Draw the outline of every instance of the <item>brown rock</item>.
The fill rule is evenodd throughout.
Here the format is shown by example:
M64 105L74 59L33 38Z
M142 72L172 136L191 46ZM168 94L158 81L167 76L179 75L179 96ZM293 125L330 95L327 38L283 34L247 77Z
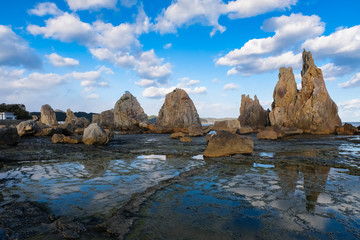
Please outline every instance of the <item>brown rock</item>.
M46 104L41 107L41 115L40 122L41 122L46 125L51 126L58 125L58 123L56 119L56 115L54 110L52 109L50 105Z
M95 123L100 124L100 114L93 114L92 117L92 123Z
M234 133L238 132L240 128L240 122L236 119L232 119L234 120L230 120L216 121L214 123L213 130L216 131L226 131Z
M112 110L109 110L101 112L100 116L99 125L103 128L113 129L114 127L114 111Z
M20 137L18 133L17 128L14 126L0 126L0 144L4 144L13 146L17 145L20 141Z
M303 55L303 68L301 72L302 78L302 88L298 93L296 86L295 79L291 68L280 68L279 79L274 91L274 101L272 105L272 110L270 114L270 118L271 124L281 127L295 127L301 129L306 133L321 134L329 134L334 133L336 128L341 126L341 121L338 115L338 110L336 105L332 100L327 92L321 69L317 68L314 63L311 53L304 50Z
M285 136L285 132L280 129L279 127L275 126L269 126L271 127L267 127L263 130L258 133L257 136L258 139L264 139L275 140L279 138L281 138Z
M53 143L69 143L76 144L81 143L82 139L82 136L66 136L63 134L54 134L51 139Z
M239 132L241 134L249 134L254 132L253 128L249 126L243 126L245 127L240 127Z
M181 132L175 132L171 134L170 137L170 138L174 139L178 139L182 137L185 137L185 133Z
M32 135L36 134L37 132L41 131L41 129L37 123L33 120L30 120L19 123L16 127L19 135L19 136Z
M191 138L187 136L184 136L180 138L180 141L183 142L192 142L192 139Z
M244 93L241 97L240 116L238 117L238 121L239 121L241 126L249 126L253 128L258 128L262 129L266 126L270 125L269 114L269 112L264 110L262 106L260 104L258 99L256 95L254 96L254 100L253 100L248 96L250 95L244 95Z
M191 126L188 128L188 132L189 136L194 137L199 136L203 136L204 134L202 130L202 127L200 127L196 125L197 126Z
M211 130L212 132L213 126L214 125L209 125L207 126L202 126L203 135L204 134L208 134Z
M336 130L336 134L341 135L352 135L359 134L360 132L358 128L350 124L346 123L342 126L337 128Z
M84 130L84 134L82 140L85 144L90 145L104 145L108 143L109 141L109 137L103 129L96 123L92 123Z
M170 93L166 95L165 102L160 110L156 121L156 125L164 128L171 129L187 129L191 127L201 129L201 124L199 116L195 107L192 101L188 95L184 90L180 89L176 89Z
M253 152L253 148L254 144L251 138L246 136L243 136L229 132L225 131L219 131L209 137L208 144L203 154L205 158L206 157L217 157L228 156L236 154L250 154Z
M289 128L283 127L280 129L284 132L285 136L286 136L296 135L303 134L303 131L301 129L295 128Z
M114 125L116 129L123 130L131 130L135 128L138 128L139 123L148 121L148 116L145 114L143 109L137 100L131 93L127 92L116 102L114 109Z
M41 131L40 131L33 135L38 136L51 136L55 134L59 134L62 133L62 129L59 127L44 127L46 128L42 128Z
M75 124L78 118L75 115L70 109L67 109L66 115L65 124Z

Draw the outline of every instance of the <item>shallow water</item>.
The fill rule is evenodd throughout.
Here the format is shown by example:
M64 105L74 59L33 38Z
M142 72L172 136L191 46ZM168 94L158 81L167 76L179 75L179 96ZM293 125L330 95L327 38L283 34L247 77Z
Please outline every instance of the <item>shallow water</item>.
M360 136L314 136L304 135L273 141L257 140L255 135L251 135L255 142L254 154L214 159L204 159L201 154L206 146L205 137L193 138L193 143L182 143L177 140L169 139L169 135L152 135L118 135L108 146L60 145L51 144L48 138L34 138L24 139L16 148L4 148L0 150L0 213L8 203L32 201L45 204L58 219L64 217L80 221L90 232L95 230L87 225L90 220L95 218L97 222L112 220L112 216L130 202L131 206L139 204L134 215L135 223L127 228L126 239L321 239L360 239ZM53 230L41 230L31 232L33 238L42 239L54 238ZM178 176L193 169L198 170L173 181ZM136 203L130 201L136 195L144 198ZM92 239L92 234L83 234L81 239ZM100 233L100 239L107 238L107 234ZM114 218L113 225L122 224ZM153 188L155 194L149 193L148 188ZM0 220L0 239L3 226Z

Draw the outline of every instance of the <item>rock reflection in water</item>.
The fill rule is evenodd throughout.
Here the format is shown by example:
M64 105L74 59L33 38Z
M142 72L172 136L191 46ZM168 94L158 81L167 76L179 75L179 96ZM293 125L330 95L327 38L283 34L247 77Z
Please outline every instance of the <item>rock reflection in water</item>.
M300 163L291 165L285 164L266 164L246 162L237 163L217 163L215 168L201 176L192 177L181 185L177 184L157 193L146 203L141 212L143 217L137 222L127 238L132 239L184 239L188 238L197 239L291 239L298 238L307 239L312 238L329 239L358 239L360 235L360 189L358 185L359 177L342 173L343 170L317 165Z
M144 191L147 187L155 185L162 180L174 177L182 171L204 163L200 160L192 160L181 158L166 159L165 155L145 155L137 157L131 157L126 159L110 160L93 160L70 162L54 162L48 161L8 165L1 169L0 176L2 196L2 204L14 201L37 201L47 203L56 215L63 215L81 217L109 214L113 208L117 208L130 199L132 194Z

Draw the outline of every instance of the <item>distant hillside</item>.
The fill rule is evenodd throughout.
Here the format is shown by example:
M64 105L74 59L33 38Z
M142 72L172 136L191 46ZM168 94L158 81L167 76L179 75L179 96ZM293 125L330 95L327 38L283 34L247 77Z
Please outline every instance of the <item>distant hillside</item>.
M148 117L149 122L155 124L157 119L157 116L153 115L149 116Z
M83 117L87 118L91 123L92 120L92 115L95 113L78 112L74 112L75 116L78 117ZM58 111L55 112L57 121L65 121L66 117L66 113L61 111L62 112ZM40 119L41 113L42 112L32 112L29 114L38 116Z
M201 123L205 124L203 123L208 124L214 124L215 121L231 120L237 119L235 118L200 118L201 122Z
M0 104L0 112L9 112L14 113L15 116L17 116L17 119L22 120L22 119L26 120L27 119L31 119L31 116L27 110L26 112L26 108L25 105L21 104L7 104L4 103Z

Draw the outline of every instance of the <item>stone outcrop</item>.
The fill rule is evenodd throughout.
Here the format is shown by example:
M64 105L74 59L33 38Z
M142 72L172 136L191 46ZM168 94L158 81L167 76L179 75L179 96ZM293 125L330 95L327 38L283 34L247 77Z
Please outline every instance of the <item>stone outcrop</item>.
M194 129L199 129L199 131L202 131L200 119L194 104L188 95L184 90L177 88L170 93L166 95L165 102L161 108L158 115L156 122L157 127L161 128L170 129L182 129L187 132L190 127L194 132Z
M83 133L84 129L85 128L89 126L90 122L87 118L83 117L78 118L75 115L69 108L66 113L66 116L65 123L61 125L62 130L63 128L63 133L66 135L78 135Z
M314 63L311 53L304 50L302 55L303 59L303 67L301 72L302 80L302 88L298 92L292 68L280 68L279 76L279 80L273 92L274 101L272 104L272 109L270 116L271 125L275 125L281 127L295 127L301 129L306 133L319 134L329 134L334 133L336 128L341 126L341 121L338 115L338 110L336 105L332 100L329 95L326 88L321 69L317 68Z
M53 143L70 143L77 144L82 142L82 136L66 136L63 134L54 134L51 139Z
M96 123L91 123L86 129L85 127L84 134L82 140L85 144L90 145L104 145L108 143L109 141L109 135Z
M93 114L92 117L92 123L95 123L100 124L100 114Z
M183 136L185 137L181 137L179 140L182 142L192 142L192 141L191 137L187 136Z
M99 120L99 125L103 128L112 129L114 126L114 111L112 110L109 110L101 112Z
M39 125L33 120L27 120L29 121L25 121L18 124L16 128L17 128L17 133L18 131L19 136L32 135L36 134L36 133L41 131L41 129Z
M244 95L244 93L241 97L240 116L238 117L238 121L239 121L241 126L249 126L256 129L262 129L266 126L270 125L269 114L269 112L263 109L256 95L254 96L254 100L249 97L251 96L247 95Z
M359 128L356 127L348 123L346 123L342 126L337 128L336 130L336 134L341 135L355 135L360 134L360 132Z
M175 132L171 134L170 137L170 138L174 139L178 139L184 137L185 137L185 133L181 132Z
M4 144L13 146L18 144L20 140L20 137L15 126L0 126L0 144Z
M41 107L41 115L40 122L46 125L50 126L54 126L58 125L58 123L56 119L56 115L54 110L52 109L50 105L46 104Z
M234 133L238 132L240 128L240 123L238 120L234 119L233 120L229 120L215 121L212 130L217 131L226 131Z
M78 119L73 112L69 109L67 109L66 114L65 124L75 124L75 123L77 120Z
M138 127L138 125L142 122L146 122L148 121L148 117L145 113L139 102L137 100L131 93L127 92L116 102L114 109L114 125L116 129L123 130L131 130Z
M217 157L228 156L236 154L251 154L253 151L254 143L251 138L247 136L243 136L226 131L219 131L207 138L208 144L203 154L205 158L206 157Z
M258 139L266 139L273 140L287 136L298 135L303 133L304 132L300 129L296 128L291 128L283 127L281 128L275 125L276 126L269 126L267 127L263 130L258 133L257 136Z

